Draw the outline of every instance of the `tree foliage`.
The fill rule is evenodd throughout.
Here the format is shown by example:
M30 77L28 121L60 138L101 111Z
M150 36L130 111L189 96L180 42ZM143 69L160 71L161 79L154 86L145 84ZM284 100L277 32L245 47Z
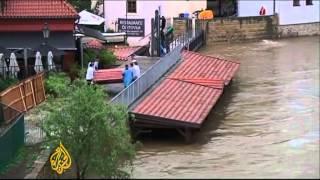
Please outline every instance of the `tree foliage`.
M115 106L107 103L103 89L96 86L88 86L85 81L75 80L73 85L70 87L72 93L70 93L61 107L54 110L49 116L43 127L48 139L49 145L53 148L57 147L60 141L61 141L69 152L72 158L72 163L75 163L78 178L85 178L88 172L93 172L106 178L128 178L130 174L122 169L127 168L132 168L131 164L135 153L135 146L131 141L130 133L127 124L127 110L120 106Z
M82 11L83 10L91 11L91 0L68 0L69 3L73 5L78 12Z
M47 93L54 96L55 97L61 97L65 96L68 92L68 85L70 84L70 80L67 77L65 73L51 73L51 71L45 81L45 89Z

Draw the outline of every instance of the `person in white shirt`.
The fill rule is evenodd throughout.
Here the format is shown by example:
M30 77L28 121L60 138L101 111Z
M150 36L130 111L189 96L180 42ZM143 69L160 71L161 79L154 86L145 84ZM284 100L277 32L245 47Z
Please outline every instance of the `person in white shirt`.
M88 85L93 84L94 74L95 69L94 68L94 64L92 63L90 63L89 67L88 67L86 75L86 79L88 83Z
M140 68L137 61L135 60L133 61L134 65L133 68L135 69L136 77L137 78L139 78L141 74Z
M132 61L130 64L130 68L129 69L133 72L133 76L132 83L136 78L137 80L137 76L136 69L134 68L134 64Z

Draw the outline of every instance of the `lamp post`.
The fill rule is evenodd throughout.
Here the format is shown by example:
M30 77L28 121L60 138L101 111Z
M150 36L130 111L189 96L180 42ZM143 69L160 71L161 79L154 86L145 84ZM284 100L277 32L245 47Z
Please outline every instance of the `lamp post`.
M50 30L48 26L48 25L47 21L44 25L43 29L42 30L44 39L44 43L46 46L49 37L50 35Z
M275 15L276 7L276 0L273 0L273 15Z

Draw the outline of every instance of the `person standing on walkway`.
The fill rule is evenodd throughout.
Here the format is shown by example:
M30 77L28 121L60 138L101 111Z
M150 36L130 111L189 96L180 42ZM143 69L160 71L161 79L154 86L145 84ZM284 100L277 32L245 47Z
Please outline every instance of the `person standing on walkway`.
M134 64L132 61L130 64L130 68L128 69L132 70L133 74L133 76L132 83L136 78L137 80L137 75L136 70L134 66Z
M130 68L129 70L129 67L126 63L125 68L125 69L123 73L123 80L124 86L125 88L129 86L131 83L133 79L133 72Z
M88 85L93 84L94 74L95 69L94 68L94 64L92 63L90 63L88 69L87 68L86 78Z
M99 60L98 56L97 56L94 61L94 69L97 70L98 70Z
M141 74L140 68L137 61L135 60L133 61L134 65L133 68L135 69L136 77L137 78L139 78Z

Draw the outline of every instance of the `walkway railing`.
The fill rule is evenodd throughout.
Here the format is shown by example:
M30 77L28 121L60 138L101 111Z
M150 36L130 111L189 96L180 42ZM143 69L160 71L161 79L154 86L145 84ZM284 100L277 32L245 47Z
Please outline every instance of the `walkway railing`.
M178 47L177 47L172 51L165 56L161 58L152 66L130 85L119 93L119 94L112 99L111 102L112 103L120 104L128 106L128 107L144 93L158 80L176 63L177 63L180 58L180 52L183 46L182 44Z
M145 71L142 75L126 88L124 89L111 100L111 103L117 104L121 104L129 107L139 98L161 78L172 67L181 59L181 50L186 47L188 47L190 42L199 36L201 32L197 32L195 37L192 37L192 33L183 34L177 38L169 45L171 51L163 57L160 58L155 64Z

